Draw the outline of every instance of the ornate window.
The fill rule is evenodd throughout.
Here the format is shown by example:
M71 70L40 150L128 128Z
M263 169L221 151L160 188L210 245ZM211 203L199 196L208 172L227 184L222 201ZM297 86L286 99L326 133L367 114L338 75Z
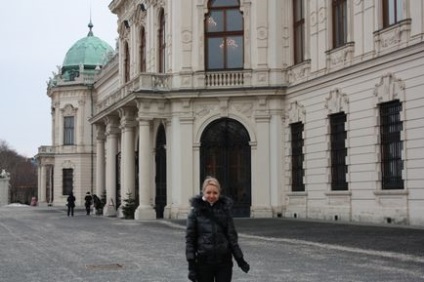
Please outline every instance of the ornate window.
M333 35L333 48L337 48L342 46L347 43L347 0L332 0L332 13Z
M383 28L384 28L388 27L397 23L403 19L402 12L403 0L382 0L383 14Z
M304 11L304 7L303 0L293 0L293 23L294 55L294 64L298 64L304 61L304 48L305 44L304 40L305 24Z
M74 125L74 116L68 116L64 117L64 145L74 145L74 134L75 130Z
M166 49L165 40L165 18L164 11L162 8L159 15L159 25L158 42L159 46L158 51L159 52L158 71L160 73L164 73L165 71L165 47Z
M402 158L402 145L401 134L403 127L400 117L400 113L402 110L402 103L398 100L393 101L380 104L380 138L381 144L380 148L381 152L382 187L383 190L390 189L404 189L404 184L402 178L403 163Z
M305 191L305 186L303 182L304 172L303 164L304 160L303 148L304 144L303 136L304 126L302 122L298 122L290 124L291 130L291 154L292 176L292 191Z
M240 5L239 0L210 0L208 4L209 12L205 18L205 34L206 42L205 46L206 60L205 65L207 70L243 69L244 60L244 29L243 16L240 10Z
M345 128L346 114L342 112L335 114L329 116L330 120L330 125L331 133L330 131L331 149L331 190L348 190L348 185L346 181L346 174L348 168L346 164L346 158L347 154L346 141L347 134Z
M69 195L73 190L73 169L64 169L62 170L63 174L63 183L62 187L63 191L63 195Z
M140 45L139 49L140 61L140 72L146 72L146 43L145 28L143 27L141 27L140 32Z

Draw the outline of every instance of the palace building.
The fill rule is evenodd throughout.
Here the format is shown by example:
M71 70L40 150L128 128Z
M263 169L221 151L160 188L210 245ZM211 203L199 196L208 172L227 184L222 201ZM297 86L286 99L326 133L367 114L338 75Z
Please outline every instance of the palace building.
M204 178L209 175L217 177L223 186L223 193L234 200L234 216L255 218L276 217L424 226L424 2L411 0L114 0L109 5L110 11L117 15L118 37L115 49L95 36L90 23L88 35L75 43L66 54L63 64L49 82L47 94L51 99L52 119L52 145L40 147L37 157L39 164L39 202L63 206L69 193L73 191L80 206L87 190L106 199L104 216L121 216L124 200L134 198L137 205L135 219L185 218L189 211L189 198L199 193Z

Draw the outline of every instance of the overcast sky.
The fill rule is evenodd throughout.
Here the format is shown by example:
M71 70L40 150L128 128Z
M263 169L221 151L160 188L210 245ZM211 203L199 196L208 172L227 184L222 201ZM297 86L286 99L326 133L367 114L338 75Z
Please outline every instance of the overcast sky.
M37 154L39 145L51 145L51 119L50 100L46 93L47 83L53 72L57 72L57 66L62 65L66 53L74 43L87 35L90 18L90 9L94 35L102 39L114 48L117 37L117 16L111 13L108 6L112 0L11 0L2 2L0 14L0 140L6 141L9 147L21 155L31 157Z

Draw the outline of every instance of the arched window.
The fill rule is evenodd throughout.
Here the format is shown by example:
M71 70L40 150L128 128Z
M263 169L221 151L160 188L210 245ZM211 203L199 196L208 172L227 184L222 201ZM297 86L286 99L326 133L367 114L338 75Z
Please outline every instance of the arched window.
M243 68L244 48L244 37L243 16L240 10L240 5L239 0L209 0L208 6L209 12L205 18L205 46L206 60L205 65L207 70L241 69Z
M140 63L140 72L146 72L146 45L145 28L143 27L141 27L140 32L140 43L139 47Z
M162 8L159 15L159 27L158 40L159 46L158 50L159 54L159 61L158 72L160 73L164 73L165 71L165 24L165 20L164 11Z
M125 54L124 65L124 79L125 83L129 81L130 79L130 58L129 47L127 42L123 43L125 44L124 50Z

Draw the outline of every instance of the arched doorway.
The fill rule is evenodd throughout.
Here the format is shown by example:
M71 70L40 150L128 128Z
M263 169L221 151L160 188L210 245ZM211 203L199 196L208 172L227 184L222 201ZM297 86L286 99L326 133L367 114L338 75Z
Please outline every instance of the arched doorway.
M250 217L251 195L251 149L249 143L250 139L247 131L242 124L235 120L228 118L222 118L210 123L201 135L200 162L201 183L205 177L210 175L216 177L220 181L223 191L221 192L234 200L233 215L239 217Z
M166 192L167 189L166 184L166 138L165 129L163 125L161 124L158 129L156 141L155 154L156 171L155 180L156 191L155 202L156 218L164 218L164 209L166 205L167 201L167 197Z

